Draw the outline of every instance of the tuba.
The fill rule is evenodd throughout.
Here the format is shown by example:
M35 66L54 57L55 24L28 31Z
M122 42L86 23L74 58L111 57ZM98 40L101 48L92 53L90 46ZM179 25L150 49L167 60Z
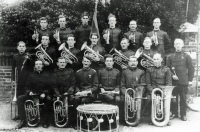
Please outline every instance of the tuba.
M85 50L84 52L84 56L87 56L87 54L91 54L95 57L97 57L97 55L100 59L104 59L104 57L97 52L92 49L91 48L87 46L87 42L86 42L82 45L81 49L82 50L80 51ZM89 58L94 61L95 61L93 58Z
M58 51L62 50L61 54L62 55L60 56L65 58L67 62L78 62L78 59L75 57L77 56L75 56L65 47L65 43L61 44L58 50L60 50Z
M142 60L140 62L141 66L145 68L147 68L151 66L154 66L154 63L152 58L142 52L144 51L142 47L140 48L136 51L135 55L137 58L142 57Z
M112 50L108 53L115 52L111 55L113 56L113 61L117 64L123 68L123 66L129 67L128 66L128 64L127 64L129 60L130 59L121 53L115 48L111 49Z
M52 58L48 55L44 49L43 50L42 44L40 44L34 49L38 49L37 53L36 51L36 56L44 63L46 61L50 63L54 63L53 62Z
M142 99L146 99L147 98L142 98L142 93L143 95L144 87L142 86L137 87L135 90L132 88L130 88L126 89L125 94L125 120L126 124L130 125L131 126L137 126L139 124L141 117L141 109Z
M43 105L45 104L43 103L44 104L39 104L39 95L38 95L34 94L36 95L31 95L33 98L33 102L32 100L28 100L26 101L24 106L25 108L26 115L27 121L28 126L34 127L39 125L40 121L40 107L38 106Z
M53 104L54 112L54 121L56 126L62 128L60 127L65 127L68 123L68 107L72 107L73 106L69 106L68 103L68 99L67 95L62 95L63 99L63 101L61 101L58 97L56 101L55 100Z
M173 90L175 86L164 86L160 88L157 88L153 89L152 94L152 102L151 119L152 123L157 126L163 126L170 125L169 121L170 119L170 107L172 91Z

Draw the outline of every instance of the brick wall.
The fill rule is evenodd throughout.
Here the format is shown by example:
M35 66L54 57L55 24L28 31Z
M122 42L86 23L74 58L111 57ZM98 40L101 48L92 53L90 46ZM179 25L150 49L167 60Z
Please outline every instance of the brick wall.
M11 71L11 66L0 66L0 101L10 101L11 99L11 73L12 69ZM12 88L12 94L14 90Z

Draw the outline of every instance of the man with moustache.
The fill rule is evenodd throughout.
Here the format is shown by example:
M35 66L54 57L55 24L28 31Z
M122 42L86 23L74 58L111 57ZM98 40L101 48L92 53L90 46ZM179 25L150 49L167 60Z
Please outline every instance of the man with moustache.
M122 71L121 79L120 83L121 81L121 106L124 110L124 107L125 95L126 89L131 88L135 90L136 92L138 89L138 87L145 87L142 85L145 85L145 72L142 70L138 68L137 69L138 62L137 58L134 56L130 56L129 58L128 65L127 69L126 69ZM124 112L123 110L120 111L123 111L121 114L124 121Z
M169 37L165 31L160 30L161 22L160 18L155 18L153 22L154 29L153 30L153 31L147 33L147 37L150 37L154 43L155 49L157 52L161 54L163 59L165 59L165 47L166 45L170 45L170 41Z
M85 42L89 43L89 39L91 30L91 27L88 25L89 17L88 11L87 13L86 11L82 13L81 18L82 25L78 26L75 30L75 37L77 41L75 47L80 50L82 45L83 45L84 41Z
M128 32L124 33L124 38L125 36L128 40L129 38L129 44L130 42L129 49L131 50L135 52L136 52L138 48L142 47L143 39L143 35L140 31L139 33L136 28L137 28L137 22L135 20L131 20L129 24L129 26L130 30Z
M83 68L77 71L76 74L76 80L75 101L75 106L78 106L80 104L87 103L91 103L96 100L96 95L98 88L98 78L97 73L94 69L90 68L91 62L89 59L84 56L82 61L83 67Z
M16 129L19 129L25 126L26 126L26 118L24 104L26 100L33 100L32 95L37 94L39 95L39 99L41 104L44 103L44 106L41 106L42 110L40 116L41 114L41 122L43 127L46 128L50 125L50 117L52 106L52 92L53 94L56 90L57 91L55 82L53 79L47 72L43 71L43 64L41 60L37 60L36 62L35 60L34 72L30 74L30 75L25 86L25 94L18 97L18 106L20 111L19 112L20 122L17 126Z
M187 119L186 115L187 109L186 94L187 96L188 90L188 86L191 86L194 75L194 66L193 66L191 57L186 53L184 53L182 49L184 45L184 43L182 39L177 38L174 42L175 51L176 52L168 56L166 64L171 70L173 75L172 74L173 83L176 87L173 91L173 95L177 96L177 98L179 94L180 98L180 108L181 120L186 121ZM177 106L178 106L176 103L172 105L172 113L177 117L178 110Z
M112 48L115 48L119 50L120 48L120 42L122 38L123 34L122 36L122 31L118 28L116 28L116 23L117 23L115 15L111 14L108 16L108 20L109 28L108 28L104 30L103 31L103 40L102 44L103 44L105 49L108 54L109 52Z
M113 61L113 57L111 55L107 55L105 61L105 63L106 67L99 70L98 74L99 80L99 86L101 93L100 91L99 99L103 102L105 102L111 104L115 104L119 106L120 96L119 97L120 87L120 71L114 68L113 67L114 63Z

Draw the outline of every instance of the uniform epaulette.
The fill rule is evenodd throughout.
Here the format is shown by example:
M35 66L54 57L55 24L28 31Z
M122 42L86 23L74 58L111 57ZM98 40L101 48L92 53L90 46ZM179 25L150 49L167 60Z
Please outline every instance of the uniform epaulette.
M81 71L83 70L81 69L79 69L79 71L78 69L76 73L80 72Z
M91 68L92 71L95 72L96 72L96 70Z

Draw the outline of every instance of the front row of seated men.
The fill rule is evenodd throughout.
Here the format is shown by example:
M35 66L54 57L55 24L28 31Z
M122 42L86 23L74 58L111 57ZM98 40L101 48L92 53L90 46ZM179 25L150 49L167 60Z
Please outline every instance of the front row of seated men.
M164 86L168 86L172 85L172 77L173 77L169 68L165 66L163 66L161 54L157 53L153 56L154 65L146 70L146 72L142 70L137 67L138 61L135 56L129 56L128 67L121 72L113 67L114 64L112 55L108 55L105 59L105 63L106 67L100 69L97 73L94 69L90 68L91 60L86 57L83 57L82 64L83 64L83 68L77 71L75 76L73 69L65 68L67 64L64 58L58 58L57 67L54 71L54 74L50 76L47 72L43 71L43 65L42 61L38 60L35 63L35 71L30 75L25 87L26 94L18 97L18 102L19 114L21 121L17 127L18 128L23 128L26 124L26 117L24 108L24 104L27 99L31 99L33 94L40 94L40 102L45 104L42 108L41 118L43 127L48 127L53 117L53 110L52 106L53 102L59 95L67 93L69 100L69 104L73 104L73 108L69 112L69 125L75 125L76 119L76 107L81 104L86 103L90 103L94 102L97 98L103 102L114 104L119 106L120 114L120 120L124 120L124 116L122 116L124 112L124 96L126 88L131 88L135 89L138 84L145 84L145 90L144 94L148 97L149 101L146 101L147 106L150 100L151 92L155 87ZM186 113L180 116L186 117ZM152 109L148 107L143 107L145 108ZM183 117L182 120L186 120Z

